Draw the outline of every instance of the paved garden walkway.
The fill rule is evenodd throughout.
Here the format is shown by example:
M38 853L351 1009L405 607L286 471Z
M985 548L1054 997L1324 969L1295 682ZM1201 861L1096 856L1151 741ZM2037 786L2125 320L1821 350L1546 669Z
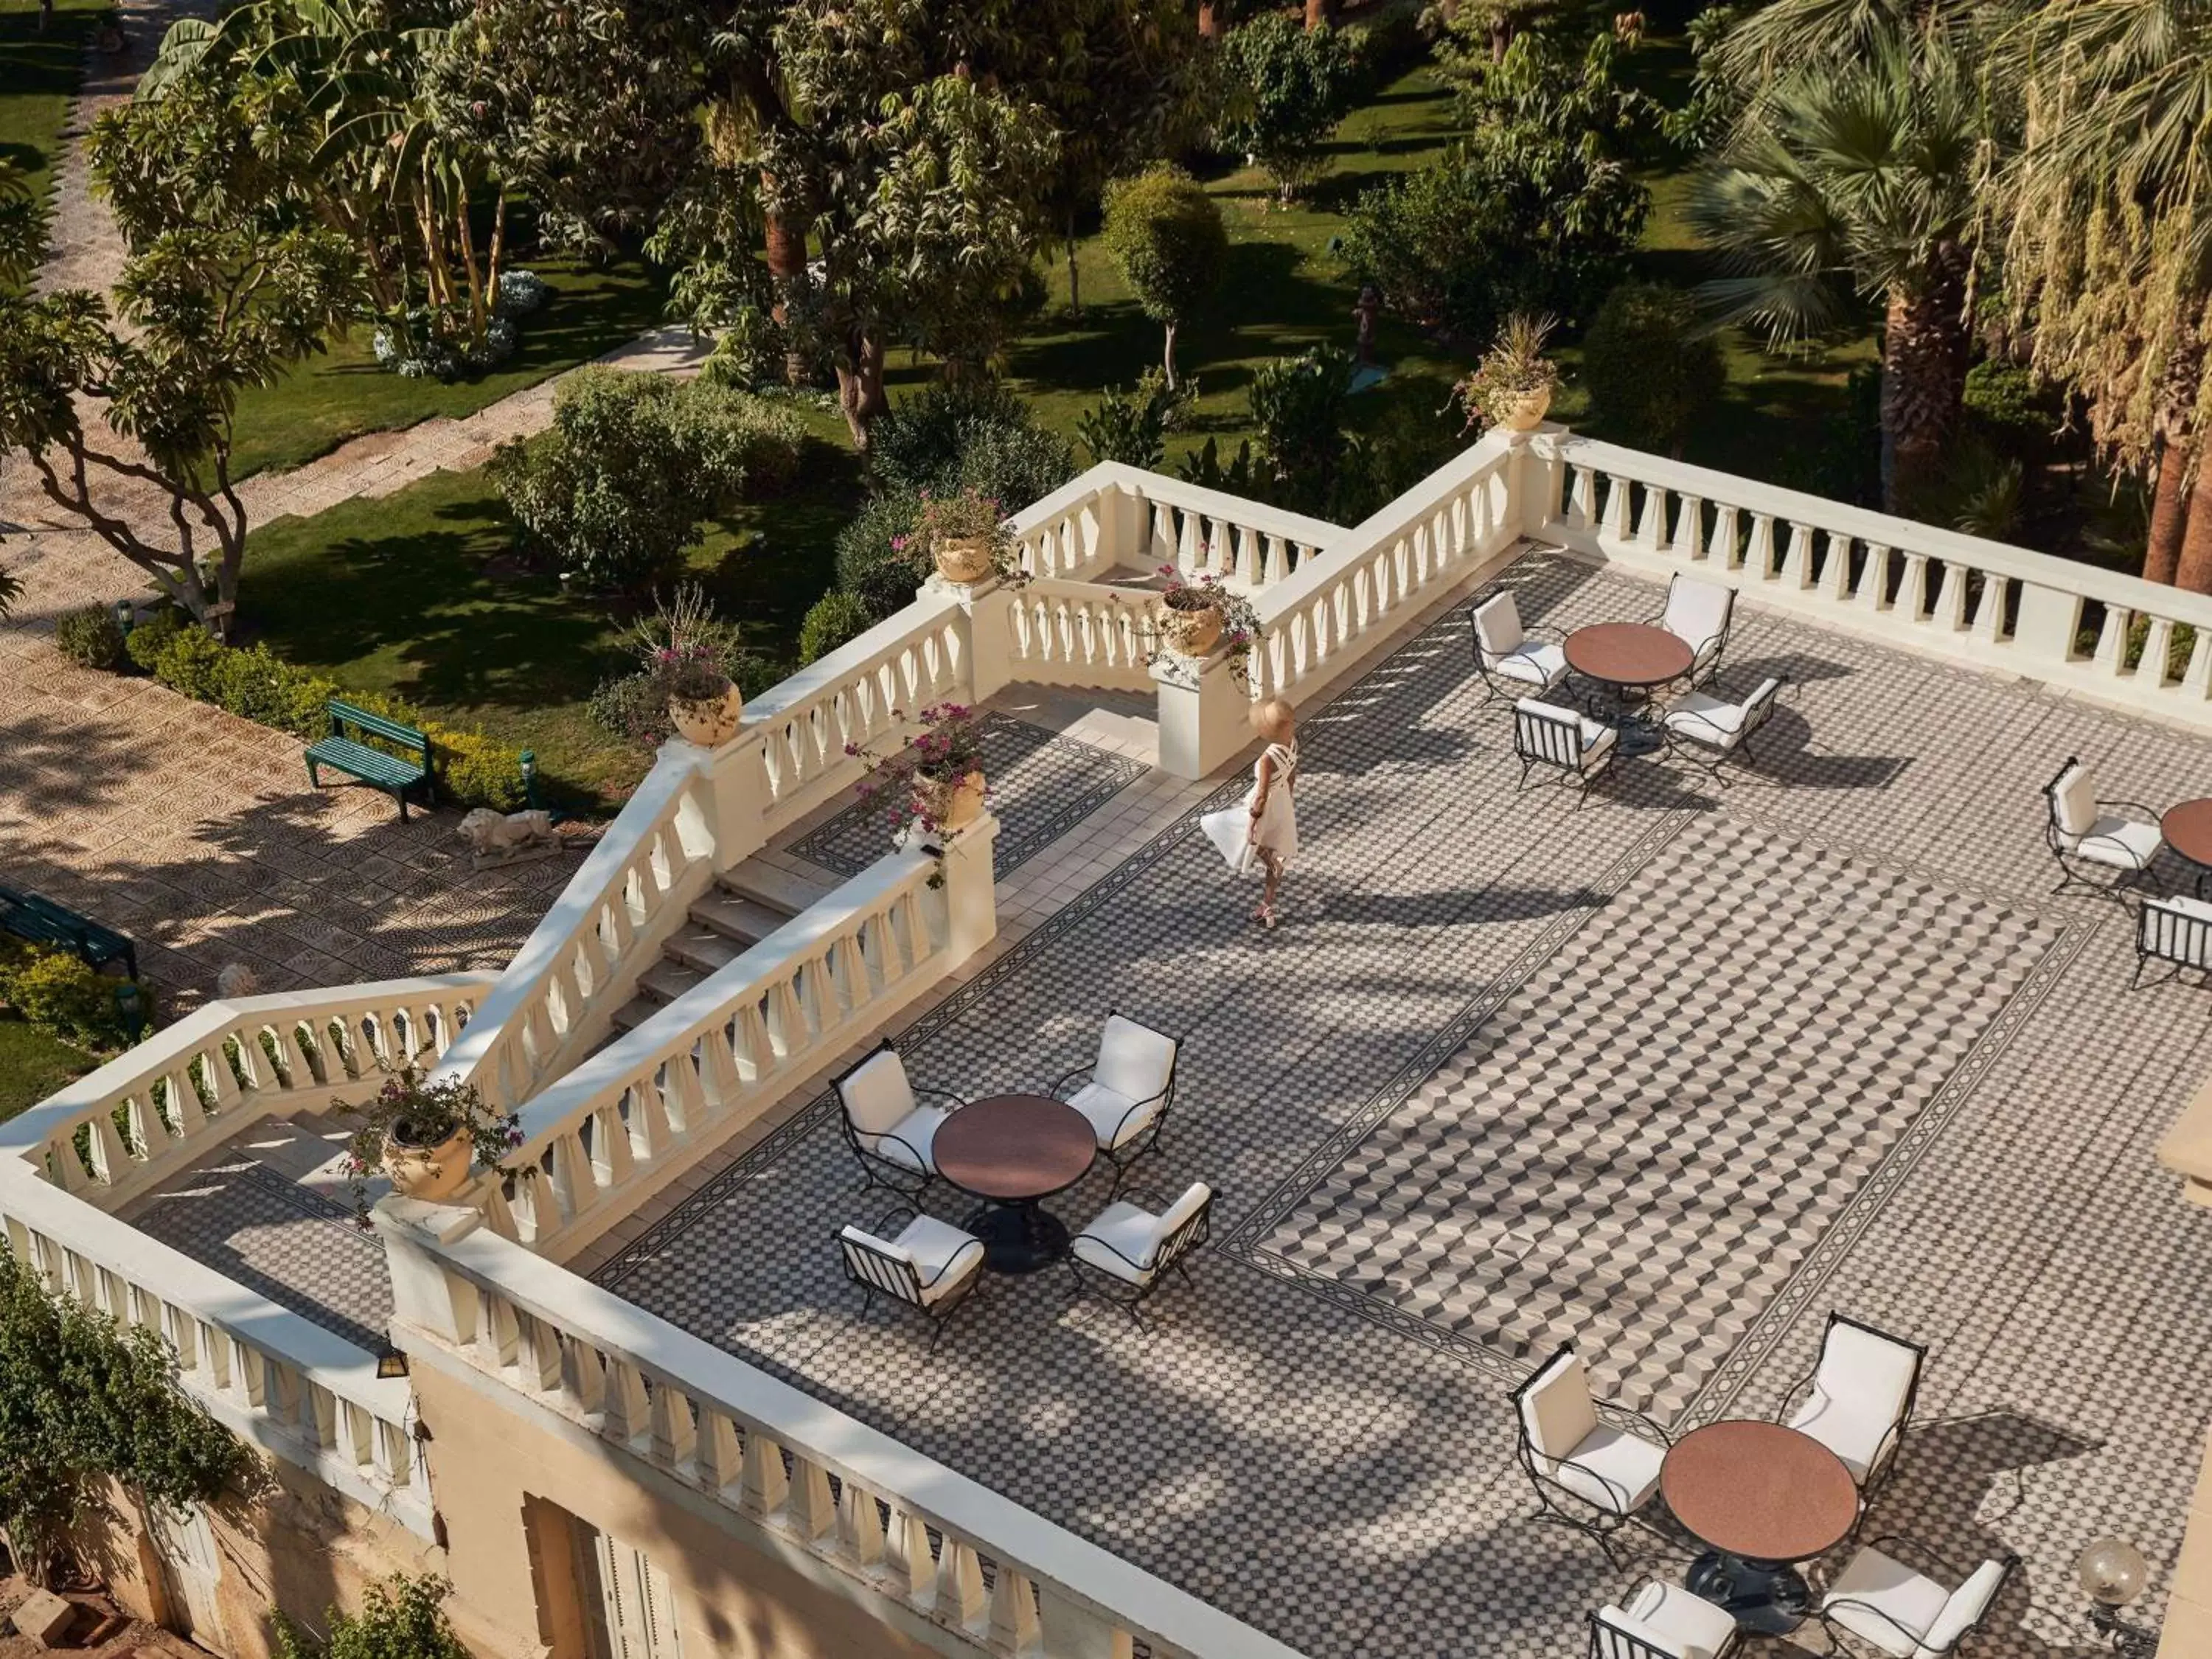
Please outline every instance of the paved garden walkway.
M360 787L308 790L299 740L183 697L149 680L86 671L66 661L52 645L52 619L71 608L145 594L147 576L47 501L21 461L0 469L0 561L26 583L13 620L0 633L0 881L36 888L137 938L142 966L176 1008L204 998L226 964L244 963L269 990L504 963L574 866L566 857L479 876L470 872L450 810L398 824L389 797ZM548 380L460 420L434 418L404 431L366 435L296 471L249 478L241 489L251 523L319 512L354 495L383 496L433 471L479 465L498 441L537 432L550 422L554 386ZM40 290L112 285L125 252L106 207L92 193L82 137L100 111L127 97L172 19L196 8L161 0L125 0L129 52L117 58L90 52L61 167ZM658 331L608 356L617 365L679 374L696 367L697 349L681 331ZM102 508L153 527L166 522L167 500L148 490L115 490Z

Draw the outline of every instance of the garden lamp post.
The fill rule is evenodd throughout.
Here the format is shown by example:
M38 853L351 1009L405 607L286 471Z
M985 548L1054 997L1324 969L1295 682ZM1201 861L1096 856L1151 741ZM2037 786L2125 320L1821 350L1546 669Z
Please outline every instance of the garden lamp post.
M133 1044L138 1041L145 1024L145 1006L143 995L136 983L127 979L118 982L114 993L114 999L118 1013L125 1024L129 1042Z
M2077 1578L2090 1603L2089 1620L2107 1638L2115 1652L2133 1659L2149 1659L2157 1644L2155 1635L2124 1623L2120 1611L2138 1598L2148 1584L2148 1565L2138 1548L2125 1540L2107 1536L2091 1543L2076 1559Z
M121 633L127 637L135 625L135 606L130 599L118 599L112 606L115 620Z

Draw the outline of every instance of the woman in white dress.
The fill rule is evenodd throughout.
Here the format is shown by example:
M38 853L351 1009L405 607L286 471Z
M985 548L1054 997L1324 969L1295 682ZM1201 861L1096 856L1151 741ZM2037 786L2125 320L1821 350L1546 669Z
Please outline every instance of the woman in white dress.
M1262 898L1253 916L1265 929L1276 926L1275 902L1282 875L1297 855L1297 840L1293 792L1298 761L1295 709L1286 700L1273 697L1255 708L1253 721L1267 742L1255 766L1253 787L1240 804L1203 817L1200 826L1235 872L1242 873L1258 869L1265 874Z

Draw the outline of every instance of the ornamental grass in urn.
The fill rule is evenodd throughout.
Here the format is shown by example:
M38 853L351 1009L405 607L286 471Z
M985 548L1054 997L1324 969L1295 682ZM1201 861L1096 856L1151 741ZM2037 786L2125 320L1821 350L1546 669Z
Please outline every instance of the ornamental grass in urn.
M972 709L965 705L945 703L923 709L917 717L922 729L890 756L866 757L866 777L857 792L863 802L882 806L885 825L899 839L917 825L927 835L952 835L981 816L988 791L982 767L982 729ZM848 744L847 754L862 755L857 745Z
M1454 395L1466 408L1468 428L1480 422L1516 432L1532 431L1543 419L1560 377L1558 367L1544 353L1556 319L1517 313L1506 319L1474 369L1454 387Z
M678 586L672 604L657 600L655 617L638 626L635 637L641 662L654 689L665 701L670 722L678 735L700 747L716 748L735 737L742 721L743 695L726 671L731 629L715 622L702 588L695 583Z
M358 1106L334 1100L333 1106L362 1120L347 1145L345 1172L361 1215L368 1216L368 1182L380 1170L402 1195L432 1201L446 1201L460 1189L477 1169L493 1170L522 1142L519 1115L491 1108L475 1085L452 1079L427 1081L410 1065L388 1079L370 1103Z
M932 563L937 574L948 582L969 586L996 575L1018 586L1027 580L1012 538L1005 523L1000 501L969 485L950 494L921 491L919 515L912 534L893 538L893 549L915 559L919 568Z
M1157 617L1158 649L1148 653L1148 660L1164 653L1202 659L1218 647L1224 648L1232 671L1240 684L1245 684L1249 656L1258 631L1258 618L1250 601L1209 571L1188 579L1176 565L1162 564L1156 572L1164 580Z

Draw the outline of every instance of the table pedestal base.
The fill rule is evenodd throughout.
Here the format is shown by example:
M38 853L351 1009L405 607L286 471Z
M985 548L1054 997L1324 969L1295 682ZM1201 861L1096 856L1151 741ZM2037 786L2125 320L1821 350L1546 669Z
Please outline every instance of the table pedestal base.
M1019 1274L1036 1272L1063 1258L1069 1250L1069 1234L1064 1224L1034 1203L988 1204L965 1216L962 1226L985 1243L985 1267L1001 1273Z
M1812 1608L1813 1595L1804 1577L1791 1565L1753 1561L1709 1550L1692 1563L1684 1583L1692 1592L1728 1611L1742 1629L1769 1634L1788 1634L1802 1625Z

